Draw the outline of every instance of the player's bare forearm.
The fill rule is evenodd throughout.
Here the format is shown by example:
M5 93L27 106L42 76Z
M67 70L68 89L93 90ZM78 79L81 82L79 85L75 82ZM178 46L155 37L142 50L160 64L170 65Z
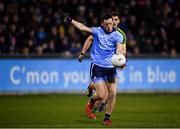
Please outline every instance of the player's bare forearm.
M73 19L72 18L72 22L71 23L77 28L82 31L89 32L87 33L92 33L92 32L91 28L90 28L79 22Z
M82 53L84 53L84 55L89 48L92 43L93 39L93 36L91 34L86 40L84 44L82 49Z
M82 61L85 56L86 52L89 48L92 43L93 39L93 37L91 34L86 40L84 44L81 52L79 56L78 57L79 62L83 62Z
M126 48L122 45L123 44L117 43L116 49L116 53L122 53L120 54L126 55Z
M124 46L122 46L122 54L126 55L126 47Z

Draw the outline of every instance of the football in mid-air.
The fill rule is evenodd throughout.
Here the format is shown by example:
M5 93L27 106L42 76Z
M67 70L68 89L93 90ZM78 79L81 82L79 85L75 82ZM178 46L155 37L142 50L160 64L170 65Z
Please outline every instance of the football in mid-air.
M124 65L126 63L126 59L124 55L120 53L116 54L115 53L112 57L112 63L115 67L119 67Z

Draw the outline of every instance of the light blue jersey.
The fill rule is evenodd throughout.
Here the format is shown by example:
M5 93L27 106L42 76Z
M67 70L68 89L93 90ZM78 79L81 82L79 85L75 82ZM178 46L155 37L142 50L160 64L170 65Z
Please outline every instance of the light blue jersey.
M110 33L106 33L103 29L102 27L93 27L91 28L93 32L92 31L93 37L93 43L92 47L91 52L92 63L97 65L101 67L109 68L113 68L114 66L112 64L111 59L112 55L116 53L116 44L119 43L123 43L123 35L118 32L115 29L114 31Z

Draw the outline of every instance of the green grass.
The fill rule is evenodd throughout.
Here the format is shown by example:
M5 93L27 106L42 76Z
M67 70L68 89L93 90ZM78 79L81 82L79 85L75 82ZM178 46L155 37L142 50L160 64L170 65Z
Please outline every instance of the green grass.
M78 127L82 127L86 128L91 127L103 127L102 125L103 113L98 113L97 116L98 118L95 120L91 120L86 117L84 111L85 106L87 99L86 95L69 94L65 95L59 94L53 94L49 95L35 95L13 96L0 96L0 128L7 127L61 127L65 128ZM112 115L113 125L110 127L138 127L136 128L145 127L180 127L180 94L122 94L117 96L116 106Z

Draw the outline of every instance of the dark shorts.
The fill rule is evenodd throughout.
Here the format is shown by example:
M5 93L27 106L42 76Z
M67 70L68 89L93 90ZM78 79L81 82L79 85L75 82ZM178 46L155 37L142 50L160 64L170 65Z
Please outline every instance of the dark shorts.
M92 80L95 84L95 82L104 81L111 82L115 82L115 80L117 77L117 69L115 68L106 68L98 66L94 64L91 64L90 70L91 82Z

